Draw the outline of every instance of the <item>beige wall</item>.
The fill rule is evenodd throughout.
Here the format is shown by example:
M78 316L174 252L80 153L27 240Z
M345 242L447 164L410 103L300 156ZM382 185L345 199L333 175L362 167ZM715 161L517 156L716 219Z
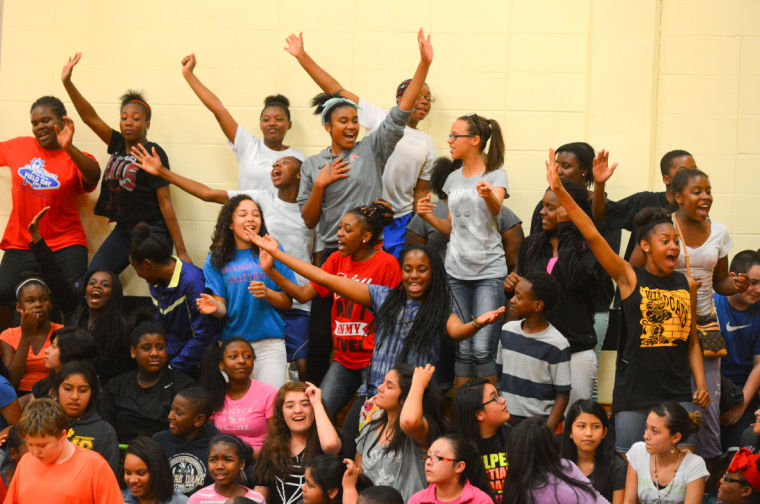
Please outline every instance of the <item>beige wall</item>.
M96 1L8 0L3 4L0 64L0 139L29 133L28 106L43 93L66 97L59 78L62 63L77 50L85 54L74 75L75 82L109 124L118 124L117 97L129 87L144 89L155 111L149 137L164 146L175 170L221 189L236 185L236 161L212 115L200 104L181 77L179 60L193 50L199 61L196 73L222 99L239 122L255 132L263 96L279 90L293 102L294 127L286 140L312 154L326 145L328 139L306 105L317 88L282 47L285 35L303 29L307 50L348 88L377 104L391 105L396 84L411 74L418 58L414 34L419 25L432 32L436 58L428 79L437 102L423 128L432 135L443 156L449 125L460 114L475 111L500 121L506 133L511 208L526 221L545 188L543 161L547 147L582 139L598 148L608 148L621 166L608 191L615 198L643 189L660 190L658 158L673 147L693 151L699 165L711 175L716 194L713 216L732 230L736 250L760 247L760 213L750 210L760 186L756 182L760 167L760 2L753 0L510 0L477 2L477 11L461 0L394 1L342 3L340 12L322 1L256 2L245 0L206 2L200 0L111 2ZM204 260L217 209L173 189L173 198L188 248L196 264ZM105 146L80 122L67 99L77 126L76 144L106 163ZM92 197L82 207L92 251L109 230L103 219L92 217ZM129 293L145 293L143 282L128 271L123 277ZM9 173L0 170L0 194L9 195ZM10 211L7 195L0 204L0 227Z

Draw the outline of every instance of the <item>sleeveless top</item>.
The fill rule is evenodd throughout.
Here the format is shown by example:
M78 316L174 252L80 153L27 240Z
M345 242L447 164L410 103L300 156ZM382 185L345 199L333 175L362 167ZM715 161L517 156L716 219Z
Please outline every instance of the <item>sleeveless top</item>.
M613 407L615 412L643 409L664 401L687 402L691 400L690 376L691 372L688 360L688 340L691 328L691 301L688 281L682 273L674 272L666 277L659 277L647 272L644 268L634 267L637 283L631 295L621 301L625 320L626 338L620 343L613 397Z

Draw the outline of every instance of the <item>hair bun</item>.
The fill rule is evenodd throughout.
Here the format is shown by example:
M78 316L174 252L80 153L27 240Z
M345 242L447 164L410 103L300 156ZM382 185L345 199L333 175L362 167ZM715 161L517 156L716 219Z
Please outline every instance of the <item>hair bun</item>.
M696 411L689 413L689 418L691 422L693 432L696 432L701 426L703 419L702 413L699 411Z
M268 107L272 105L278 105L286 107L286 108L290 106L290 103L288 98L281 94L277 94L275 95L271 95L267 96L264 100L264 107Z

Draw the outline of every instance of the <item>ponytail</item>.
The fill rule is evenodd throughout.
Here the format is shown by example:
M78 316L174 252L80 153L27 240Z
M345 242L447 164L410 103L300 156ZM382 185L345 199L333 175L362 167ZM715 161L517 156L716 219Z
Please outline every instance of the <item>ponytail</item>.
M215 342L209 345L202 358L200 368L200 372L198 384L207 391L211 396L212 411L216 412L222 409L224 405L225 397L227 393L227 381L220 368L224 351L227 346L234 342L243 342L253 349L249 341L242 337L234 336L219 342Z
M485 163L487 172L493 171L502 167L504 163L505 147L502 131L498 122L493 119L488 119L474 113L469 115L459 117L459 120L465 120L468 124L468 133L480 137L479 151L484 152L487 145L490 139L490 144L485 155Z

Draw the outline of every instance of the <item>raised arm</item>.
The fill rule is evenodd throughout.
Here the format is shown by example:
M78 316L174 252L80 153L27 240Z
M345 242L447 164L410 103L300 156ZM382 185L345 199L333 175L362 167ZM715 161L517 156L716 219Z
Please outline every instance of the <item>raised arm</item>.
M164 167L154 146L150 154L141 143L136 146L132 148L132 154L136 159L135 164L146 172L159 177L178 187L184 191L204 201L225 204L229 199L227 191L213 189L201 183L178 174Z
M73 120L68 117L63 117L63 128L59 128L56 124L54 127L58 142L61 147L69 156L74 163L81 175L85 186L92 188L97 185L100 179L100 167L96 160L92 157L84 153L73 145L74 125Z
M80 116L85 124L92 129L99 138L106 144L110 144L113 129L103 121L96 112L94 108L81 94L72 82L71 77L73 69L81 59L81 53L76 53L74 56L69 58L62 71L62 81L65 89Z
M416 367L414 371L411 385L406 399L402 407L399 418L399 423L402 431L413 439L418 444L426 444L429 430L429 425L427 420L424 416L423 405L423 399L424 393L430 382L435 371L435 367L427 363L424 367Z
M343 97L347 98L356 103L359 103L359 96L343 88L341 84L332 76L315 62L305 51L303 43L303 36L301 31L298 35L292 34L286 38L286 46L283 48L296 59L302 67L317 85L325 92L331 94L339 93Z
M197 78L193 72L196 64L196 58L193 52L182 59L182 75L200 100L215 116L224 134L229 141L234 143L237 130L238 124L228 110L224 106L219 98L215 95Z
M419 216L426 222L435 228L439 232L446 235L450 235L452 227L450 211L446 219L442 219L434 215L433 213L436 207L435 203L431 202L431 195L429 193L417 201L417 211Z
M321 390L311 383L307 382L307 387L305 392L312 406L318 437L322 451L325 453L339 454L342 447L342 442L325 409L322 399Z
M502 320L506 308L502 306L498 309L486 312L482 314L474 320L463 322L456 313L451 313L447 321L447 332L451 338L458 341L466 339L474 335L478 330L484 326L492 324Z
M592 171L595 184L592 199L592 213L594 221L603 222L606 218L606 207L605 184L613 174L618 165L615 163L611 166L608 165L609 152L601 149L593 161Z
M253 233L249 233L249 238L260 248L260 260L263 266L268 260L261 255L264 251L277 260L289 267L295 272L323 286L340 295L365 306L371 306L368 286L350 279L331 274L309 263L296 258L279 249L278 243L269 235L263 237ZM270 267L271 272L275 270ZM274 274L270 278L274 279Z
M405 111L411 111L419 95L420 95L426 79L428 71L433 59L433 49L429 33L426 38L422 28L420 28L417 38L420 54L420 61L410 84L404 92L398 104L401 109Z
M632 267L628 263L615 253L597 229L590 217L577 206L572 198L562 185L558 173L558 167L554 149L550 149L549 158L546 163L547 173L547 180L551 189L555 193L567 216L579 230L589 244L595 256L604 269L616 282L620 288L621 296L626 299L636 285L636 277Z
M193 262L187 252L184 242L182 234L171 199L169 186L164 186L156 189L156 194L159 205L159 207L169 232L175 248L177 256L184 261L191 263Z

